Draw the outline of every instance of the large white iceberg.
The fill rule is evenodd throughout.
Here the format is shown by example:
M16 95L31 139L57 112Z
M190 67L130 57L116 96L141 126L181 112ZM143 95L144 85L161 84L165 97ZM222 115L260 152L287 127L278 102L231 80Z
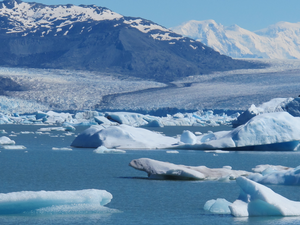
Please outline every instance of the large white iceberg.
M245 124L238 127L230 131L226 131L204 134L200 136L195 136L194 144L190 144L191 140L187 143L184 143L177 148L205 149L221 149L244 150L267 150L274 151L278 150L282 151L289 150L296 150L300 139L300 118L291 116L288 112L276 112L274 113L266 113L254 117Z
M204 166L197 166L197 167L181 165L177 165L172 163L159 161L147 158L142 158L138 159L135 159L131 161L129 165L134 168L138 170L145 171L150 179L165 179L188 180L213 180L226 181L233 180L240 176L246 176L250 174L250 172L239 170L232 170L230 166L225 166L222 168L215 168L211 169Z
M290 113L291 115L299 117L300 115L300 99L299 97L297 98L275 98L258 106L255 106L254 104L240 115L232 122L234 127L244 124L248 121L255 116L265 113L280 112L286 111Z
M244 177L239 177L235 180L241 189L238 199L229 206L232 215L237 217L260 216L300 216L300 202L292 201L276 193L269 188L263 185L259 184Z
M37 210L48 209L45 211L56 211L56 208L62 208L62 205L65 209L68 208L74 210L74 206L78 206L81 211L84 205L84 210L93 208L93 210L99 209L110 202L113 196L108 192L104 190L90 189L86 190L72 191L40 191L36 192L30 191L14 192L5 194L3 193L0 194L0 214L18 214L26 212L31 212Z
M102 145L109 149L113 148L128 149L147 149L166 148L178 143L178 140L174 138L165 136L155 132L150 131L146 129L133 127L127 125L121 124L123 125L106 127L104 126L93 126L87 129L75 138L71 145L75 147L96 148Z

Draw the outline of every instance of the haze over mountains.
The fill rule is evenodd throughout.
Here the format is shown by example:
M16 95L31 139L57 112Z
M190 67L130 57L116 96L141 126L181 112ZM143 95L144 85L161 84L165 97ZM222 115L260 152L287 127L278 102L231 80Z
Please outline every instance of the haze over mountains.
M78 69L117 73L162 81L170 81L191 75L209 73L213 71L220 71L245 68L254 68L258 66L254 63L234 60L229 57L222 55L201 43L175 33L157 24L142 18L125 17L106 8L93 5L88 6L62 5L49 6L37 3L26 3L19 0L4 0L0 5L0 66L10 66L40 68Z
M192 38L201 42L211 47L222 54L224 54L234 58L259 58L282 59L300 59L300 23L279 22L264 29L252 32L235 25L227 27L215 22L214 20L198 21L192 20L171 29L175 32Z

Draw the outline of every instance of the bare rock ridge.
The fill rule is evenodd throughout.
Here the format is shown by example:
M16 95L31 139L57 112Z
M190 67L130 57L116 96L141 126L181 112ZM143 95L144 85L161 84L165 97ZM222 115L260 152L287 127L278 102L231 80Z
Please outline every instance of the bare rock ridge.
M184 37L151 21L140 18L125 17L106 8L93 5L88 6L84 5L45 5L37 3L29 3L18 0L5 0L0 3L0 66L42 68L73 69L118 73L148 79L167 82L192 75L236 69L257 68L265 65L236 60L221 54L206 46L190 38Z

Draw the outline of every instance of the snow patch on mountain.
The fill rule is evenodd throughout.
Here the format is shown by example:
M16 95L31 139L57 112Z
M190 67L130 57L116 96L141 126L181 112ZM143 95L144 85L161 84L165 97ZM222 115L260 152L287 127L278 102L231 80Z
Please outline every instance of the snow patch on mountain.
M185 38L166 28L147 20L140 18L125 17L104 7L99 7L95 5L88 5L90 6L82 5L78 6L69 4L67 5L45 5L37 3L28 3L17 0L13 0L9 1L0 2L0 18L5 18L8 22L8 26L1 27L7 34L14 33L23 33L22 36L26 36L31 33L33 34L40 30L42 38L50 34L57 36L60 31L62 35L66 36L73 27L75 23L84 22L97 22L107 20L116 20L114 27L124 24L136 29L144 33L151 33L152 38L159 40L166 41L183 39ZM92 23L90 27L83 27L79 34L82 34L84 31L91 32L93 28L92 29Z
M57 29L64 26L71 25L76 22L82 22L92 20L96 21L107 20L121 19L123 16L110 10L106 8L98 7L94 5L90 6L61 5L55 6L48 6L36 3L29 3L13 1L13 7L7 7L4 1L0 6L0 16L4 16L8 18L11 28L7 28L7 33L16 33L23 32L30 29L32 33L36 28L41 27L49 29ZM59 22L55 28L54 26L55 22Z
M258 31L252 32L235 25L229 26L224 26L212 20L198 21L192 20L170 29L177 33L192 38L205 44L217 51L223 54L236 58L259 58L282 59L300 59L300 22L296 23L280 22Z

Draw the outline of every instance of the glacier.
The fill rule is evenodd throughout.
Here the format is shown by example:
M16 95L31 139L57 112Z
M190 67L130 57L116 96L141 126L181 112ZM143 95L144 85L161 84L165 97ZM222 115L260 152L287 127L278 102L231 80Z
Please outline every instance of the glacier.
M193 112L201 110L222 110L226 114L226 110L243 111L253 104L258 105L275 98L294 98L298 96L299 71L300 65L299 60L253 60L269 64L268 68L260 69L238 70L191 76L185 79L176 80L170 84L139 79L117 74L72 70L16 68L0 67L0 76L7 77L27 88L23 91L7 91L5 96L0 96L0 113L7 114L20 114L53 111L59 112L76 111L91 111L114 112L122 111L137 112L144 114L151 114L159 112L163 115L177 113L171 109L181 112Z
M10 214L33 213L61 213L59 214L68 213L85 213L83 212L92 213L106 211L107 208L103 207L110 202L113 196L108 192L104 190L90 189L85 190L71 191L26 191L6 193L0 193L0 214L3 215Z

